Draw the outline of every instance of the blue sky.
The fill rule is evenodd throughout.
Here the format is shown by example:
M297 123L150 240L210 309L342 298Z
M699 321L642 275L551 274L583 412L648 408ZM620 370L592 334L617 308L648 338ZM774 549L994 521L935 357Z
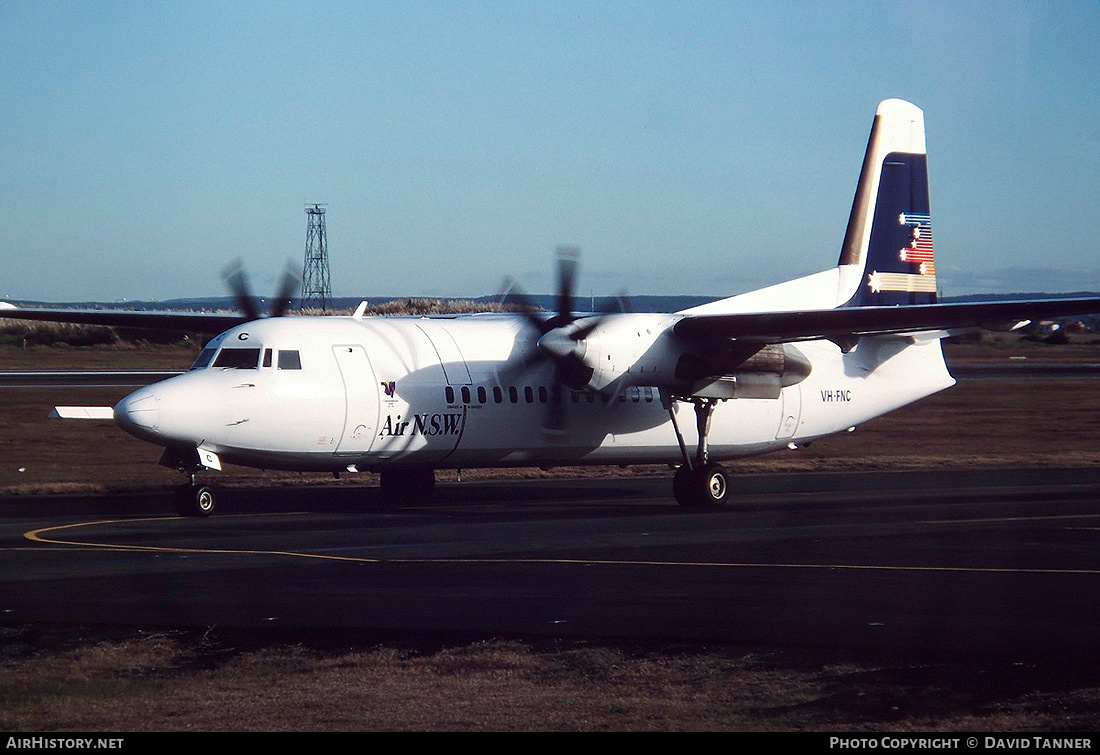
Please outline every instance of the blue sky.
M241 257L259 291L271 290L287 259L302 264L308 202L325 202L333 291L339 296L470 296L493 293L507 274L533 292L549 290L552 250L565 242L584 250L579 293L728 295L826 268L836 261L874 109L884 97L907 98L925 109L939 280L945 293L1100 290L1100 260L1094 241L1100 202L1100 2L1060 2L561 2L39 2L0 2L0 297L46 300L156 299L223 294L222 269Z

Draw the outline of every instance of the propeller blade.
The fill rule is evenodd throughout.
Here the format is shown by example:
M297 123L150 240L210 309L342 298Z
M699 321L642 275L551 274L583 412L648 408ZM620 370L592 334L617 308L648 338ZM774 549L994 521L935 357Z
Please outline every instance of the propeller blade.
M560 380L555 380L555 384L550 389L550 395L544 416L543 430L547 437L553 440L565 438L567 423L567 412L565 398L566 391L563 387Z
M298 293L301 286L301 277L292 263L288 261L283 275L278 293L273 305L270 316L275 317L283 316L291 307L293 299Z
M258 319L262 316L251 293L250 288L241 261L237 259L230 263L223 271L223 278L234 296L238 308L250 320Z
M581 356L574 354L562 360L558 365L557 378L559 382L576 390L582 390L586 389L594 374L594 368L588 365Z
M540 336L552 329L548 324L548 319L541 318L537 313L541 310L534 302L518 285L512 278L506 278L502 284L501 291L497 298L499 305L513 307L527 319L529 323L539 332Z
M497 371L497 379L501 386L505 386L517 383L523 375L534 369L539 364L544 362L544 357L541 352L537 350L532 351L519 361L510 361L501 369Z
M576 275L579 265L580 252L577 247L559 246L556 251L558 272L558 290L556 302L556 310L560 326L573 320L573 297Z
M574 309L574 296L580 257L579 248L560 245L556 250L557 291L555 297L555 312L549 316L537 314L538 309L510 278L506 280L498 300L501 305L516 305L538 334L535 340L536 349L509 367L500 377L506 378L533 368L540 362L553 364L553 378L550 397L543 418L543 432L552 439L564 439L568 418L567 399L571 390L587 390L595 371L585 360L587 345L584 340L611 314L629 311L629 304L623 295L602 306L600 314L579 319Z
M569 336L572 341L584 341L594 331L611 315L629 313L633 311L628 295L621 292L614 297L602 303L597 316L586 318L576 322L581 323L579 327L572 331Z
M606 319L603 315L595 317L588 318L586 323L570 334L570 339L574 341L583 341Z
M621 314L630 313L634 312L629 295L625 290L621 290L610 299L603 302L598 310L602 314Z

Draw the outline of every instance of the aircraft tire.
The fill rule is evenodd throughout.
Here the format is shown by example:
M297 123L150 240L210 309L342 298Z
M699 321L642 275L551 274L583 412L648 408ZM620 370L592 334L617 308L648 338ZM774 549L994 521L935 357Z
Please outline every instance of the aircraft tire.
M700 505L708 507L721 506L727 501L729 487L729 476L725 469L719 464L711 462L703 466L698 472L699 477L696 488L700 499Z
M692 470L682 465L676 472L673 479L674 496L681 506L701 508L722 506L727 500L729 489L729 476L725 469L717 463L711 462L698 469Z
M686 465L678 467L674 474L673 481L673 490L676 501L682 506L688 507L696 505L694 499L693 471Z
M207 517L214 513L217 503L217 496L213 487L205 485L186 485L178 492L177 507L181 515L201 517Z

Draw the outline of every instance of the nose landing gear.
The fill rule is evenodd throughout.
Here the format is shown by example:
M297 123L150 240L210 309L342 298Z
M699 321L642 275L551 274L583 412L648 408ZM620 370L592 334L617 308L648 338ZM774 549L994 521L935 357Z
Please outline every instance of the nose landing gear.
M203 464L198 449L182 451L166 449L158 462L163 466L173 467L189 479L175 491L175 507L179 515L205 517L209 516L216 510L217 495L213 486L196 483L196 473L202 470L213 468L220 469L220 462L211 451L206 454L210 459L207 464Z
M217 501L217 495L214 488L208 485L196 484L192 475L192 481L179 487L175 494L176 509L180 515L187 516L207 517L215 512Z

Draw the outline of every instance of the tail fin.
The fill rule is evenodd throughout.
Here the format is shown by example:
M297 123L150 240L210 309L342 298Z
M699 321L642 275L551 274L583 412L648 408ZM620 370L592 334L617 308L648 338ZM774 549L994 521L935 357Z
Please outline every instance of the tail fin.
M923 112L913 104L892 98L881 102L876 112L839 261L842 307L862 306L936 303L937 298L930 214Z

